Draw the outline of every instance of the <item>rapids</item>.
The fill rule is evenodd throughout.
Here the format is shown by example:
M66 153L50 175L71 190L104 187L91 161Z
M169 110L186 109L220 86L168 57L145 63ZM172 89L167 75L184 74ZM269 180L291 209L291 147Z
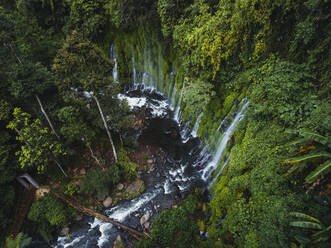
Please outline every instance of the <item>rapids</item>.
M145 72L138 78L134 63L132 58L133 74L133 82L125 85L124 89L118 98L127 101L133 112L143 111L148 126L135 135L140 143L157 146L163 155L155 158L156 162L156 170L142 175L146 188L145 192L138 197L130 201L123 201L111 208L104 210L103 214L126 225L141 231L140 217L148 212L156 216L164 209L176 204L192 190L197 187L205 187L210 189L229 161L229 156L222 165L220 162L224 155L227 144L243 116L248 103L245 98L242 102L235 102L236 110L232 116L226 116L214 133L209 135L211 142L207 144L201 144L198 137L199 127L203 112L194 120L183 123L181 114L182 98L184 86L184 82L179 93L176 88L176 83L168 87L166 94L161 93L152 76ZM128 247L133 247L133 240L124 232L108 223L104 223L95 218L86 217L71 227L70 237L58 237L57 242L50 247L56 248L82 248L96 247L103 248L110 247L119 233ZM117 82L117 63L115 50L112 45L111 54L115 62L113 77ZM210 177L219 165L219 170L215 177ZM39 245L37 247L49 247Z

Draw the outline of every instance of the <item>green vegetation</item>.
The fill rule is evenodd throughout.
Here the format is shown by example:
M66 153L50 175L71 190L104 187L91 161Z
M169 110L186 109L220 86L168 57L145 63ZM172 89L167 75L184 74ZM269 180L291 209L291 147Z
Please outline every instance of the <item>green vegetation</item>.
M32 239L25 234L21 232L13 239L9 237L6 240L6 247L9 248L22 248L26 247L31 243Z
M195 236L198 232L198 227L196 223L192 221L192 217L198 212L198 201L196 196L190 194L182 203L180 207L165 210L158 216L153 220L153 224L150 233L152 239L145 239L137 243L135 247L138 248L150 248L154 247L159 244L165 247L177 247L181 248L188 247L197 247L198 243Z
M145 240L138 243L136 247L153 247L154 243L172 247L285 247L330 247L330 159L331 109L330 105L331 29L329 0L188 0L99 1L85 0L19 0L15 1L3 0L0 5L0 245L5 244L14 214L15 204L22 195L15 177L27 172L43 184L62 184L60 188L70 196L88 196L92 202L94 193L100 199L104 198L120 180L133 180L137 175L137 165L131 161L122 146L134 148L138 145L130 136L122 141L122 135L132 123L133 118L127 105L116 97L122 85L114 82L111 76L113 61L107 58L111 42L116 46L120 82L125 83L132 80L132 55L137 71L150 73L160 90L172 94L174 86L179 93L185 80L183 101L184 119L195 119L203 111L198 134L204 143L209 143L215 131L226 115L230 119L240 101L246 97L250 103L245 118L240 124L227 148L231 160L213 187L213 197L208 204L204 203L203 215L189 210L199 204L190 197L180 207L167 210L154 219L151 231L152 241ZM23 227L23 231L29 235L36 230L50 243L54 231L69 222L73 212L60 201L50 195L33 203L29 216L32 228ZM13 247L22 246L26 237L21 233L15 239L7 238ZM201 241L197 230L208 231L208 239ZM88 167L86 176L78 171ZM73 181L81 178L80 186ZM173 77L169 76L172 71L177 74Z
M107 171L103 171L99 169L92 170L91 172L87 173L86 177L82 180L82 183L80 191L83 194L88 196L97 194L96 195L99 200L103 200L107 195L109 195L111 187L112 187L118 183L120 179L120 171L118 167L114 165L110 167Z

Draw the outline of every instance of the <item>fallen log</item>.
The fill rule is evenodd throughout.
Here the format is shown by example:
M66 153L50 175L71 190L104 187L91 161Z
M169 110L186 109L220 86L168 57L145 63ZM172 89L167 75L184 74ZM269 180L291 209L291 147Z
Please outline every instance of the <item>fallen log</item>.
M54 195L64 201L72 207L85 215L94 216L100 220L111 224L124 230L128 231L129 234L133 237L139 240L140 240L146 236L146 237L151 238L146 232L142 233L132 228L113 220L99 213L98 213L91 209L82 206L78 204L75 200L68 197L61 193L57 192L52 192Z

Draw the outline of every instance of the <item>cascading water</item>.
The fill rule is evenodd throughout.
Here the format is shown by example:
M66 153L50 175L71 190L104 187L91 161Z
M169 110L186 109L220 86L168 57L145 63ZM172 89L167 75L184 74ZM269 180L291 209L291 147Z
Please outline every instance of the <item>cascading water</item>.
M226 167L230 160L230 157L227 157L227 158L216 175L215 176L208 184L207 188L210 190L210 189L214 183L215 183L218 178L222 173L225 167Z
M132 58L133 80L133 84L123 93L118 95L119 98L127 101L132 110L141 109L145 110L151 123L155 122L152 128L161 128L165 122L167 127L156 136L157 142L167 139L174 140L172 144L168 144L164 147L170 149L165 163L159 171L153 173L153 177L157 178L154 184L147 187L145 192L140 196L130 201L121 202L116 206L105 210L104 214L113 219L135 228L139 228L139 219L144 213L149 212L159 213L162 209L169 207L169 202L173 202L174 197L189 191L202 183L209 189L221 174L223 170L229 161L229 156L221 166L216 176L208 183L210 176L216 169L225 152L226 146L236 127L244 115L248 103L245 99L239 106L230 125L225 130L223 134L219 135L222 128L224 128L225 120L231 117L226 117L221 123L214 134L210 135L210 144L205 144L202 150L196 146L185 151L188 141L196 139L203 113L196 118L192 131L190 128L189 122L181 123L180 110L184 88L184 82L179 96L177 96L176 83L167 90L167 97L158 91L157 87L164 89L160 83L156 83L154 77L148 73L151 69L150 62L150 57L145 49L144 59L145 57L144 68L145 70L142 74L142 78L137 78L134 58ZM56 245L51 246L55 248L70 247L76 248L81 247L98 247L102 248L109 247L118 234L123 234L120 230L108 223L104 223L95 218L88 218L88 220L83 220L84 223L82 229L71 233L71 237L68 240L64 237L59 237ZM155 205L162 206L155 212ZM113 78L117 78L117 70ZM112 45L112 53L114 56L114 49ZM175 110L175 100L178 98ZM147 132L146 137L152 136ZM178 146L177 138L180 141ZM179 129L174 132L175 128ZM193 152L199 150L201 152Z
M113 78L115 82L118 82L118 63L116 55L115 46L113 45L111 45L110 52L110 58L114 61L114 65L112 73Z
M200 121L204 113L202 112L197 118L193 128L191 132L191 135L194 137L198 137L198 134L197 133L200 125Z
M133 83L136 84L137 82L137 75L136 71L135 64L134 56L132 56L132 63L133 77Z
M215 170L219 163L221 158L224 153L226 146L236 127L239 122L244 116L244 111L248 105L248 103L246 99L243 100L243 105L236 115L230 126L228 127L224 133L219 139L217 142L217 148L214 154L212 155L213 159L208 163L206 167L204 167L201 171L202 175L202 179L206 181L214 170Z
M184 81L182 87L178 102L177 103L175 111L174 116L175 121L179 122L179 116L180 108L182 100L184 88L185 87L185 83Z

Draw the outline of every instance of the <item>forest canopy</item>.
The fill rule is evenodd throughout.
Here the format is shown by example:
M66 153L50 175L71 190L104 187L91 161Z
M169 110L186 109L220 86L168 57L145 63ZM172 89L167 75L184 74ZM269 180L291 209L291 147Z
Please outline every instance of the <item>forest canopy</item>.
M133 76L133 60L140 74L151 68L142 62L148 49L152 65L158 68L157 73L166 83L166 93L183 89L183 102L181 106L184 120L201 118L198 134L203 145L209 143L220 122L228 116L232 119L238 105L245 97L249 102L247 112L228 144L224 157L230 157L229 163L211 189L209 201L190 195L178 208L168 209L159 215L152 224L151 239L138 242L136 247L153 247L157 244L172 247L185 247L186 242L196 247L330 247L331 223L330 207L331 137L330 77L331 59L331 0L143 0L139 1L129 0L2 0L0 6L0 246L23 244L32 241L22 232L15 239L9 238L18 204L23 198L23 189L15 179L27 172L41 184L60 185L60 190L68 195L101 202L121 180L131 181L137 179L137 166L128 155L137 145L133 138L122 139L135 120L126 101L120 100L117 96ZM77 213L54 196L49 195L33 203L22 230L29 235L37 232L50 244L60 229L70 223ZM117 52L119 83L111 76L116 62L108 55L113 43ZM78 164L89 167L80 186L76 185ZM208 232L208 238L199 234ZM190 212L189 204L195 211Z

